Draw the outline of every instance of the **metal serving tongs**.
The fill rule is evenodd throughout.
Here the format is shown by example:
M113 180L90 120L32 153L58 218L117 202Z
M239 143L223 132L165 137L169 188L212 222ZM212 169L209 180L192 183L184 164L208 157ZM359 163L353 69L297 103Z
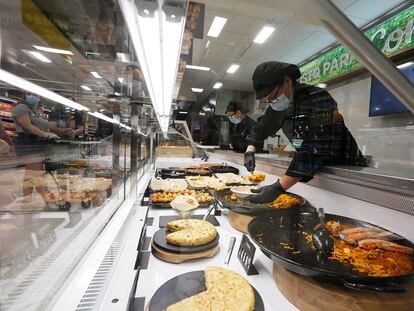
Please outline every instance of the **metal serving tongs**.
M236 240L236 238L235 236L231 236L230 238L229 247L226 254L223 267L224 267L228 268L229 264L232 254Z

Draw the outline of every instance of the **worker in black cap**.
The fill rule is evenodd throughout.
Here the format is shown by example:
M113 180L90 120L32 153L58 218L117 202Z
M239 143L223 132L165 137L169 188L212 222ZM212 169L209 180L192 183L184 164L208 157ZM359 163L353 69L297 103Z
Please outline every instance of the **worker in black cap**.
M256 122L246 114L250 111L249 110L246 105L240 102L236 101L230 101L226 109L226 113L230 121L233 125L233 128L231 132L230 139L231 146L235 152L245 152L249 144L246 139L249 134L250 134L252 129Z
M262 187L251 191L257 194L245 198L254 203L264 203L273 201L281 194L298 182L306 182L312 179L319 166L326 165L358 165L365 166L365 161L353 137L345 125L336 103L326 90L313 86L302 84L296 81L301 75L298 66L280 62L270 61L258 65L252 77L253 85L256 92L256 98L269 105L263 116L259 118L251 133L247 138L249 145L246 149L244 163L249 172L253 172L255 168L255 153L257 146L263 145L263 141L281 129L296 149L296 153L285 174L274 184Z

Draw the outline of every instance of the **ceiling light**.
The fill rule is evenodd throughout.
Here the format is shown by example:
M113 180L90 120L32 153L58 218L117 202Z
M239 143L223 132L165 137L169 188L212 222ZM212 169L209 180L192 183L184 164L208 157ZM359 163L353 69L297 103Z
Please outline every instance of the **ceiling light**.
M259 32L254 40L255 43L261 44L265 42L274 31L275 29L274 27L266 26L264 26L260 32Z
M186 65L186 68L191 69L204 71L208 71L211 69L208 67L199 66L191 65Z
M215 16L215 17L211 26L209 30L207 35L213 37L218 37L227 21L227 18L226 18Z
M202 93L203 91L203 89L201 88L191 88L193 92L198 93Z
M236 64L232 64L227 70L227 73L233 74L234 73L239 69L240 65Z
M39 50L51 53L61 54L68 55L73 55L73 53L71 51L67 50L58 49L46 47L33 45L33 47Z
M36 51L28 51L32 56L43 62L47 63L51 63L51 60L46 57L42 54Z
M94 77L98 79L102 79L102 75L101 77L97 72L91 72L91 73Z
M129 55L125 53L116 53L116 56L117 60L121 61L122 62L129 62Z
M168 130L174 88L176 81L176 76L179 60L186 13L184 7L174 6L174 14L177 17L171 21L170 14L166 14L172 6L166 2L161 6L161 1L154 1L154 9L147 8L143 9L139 12L135 1L125 0L118 0L119 4L136 54L142 69L149 95L161 129L165 134Z
M414 62L408 62L397 66L397 68L402 69L406 68L414 64Z
M327 88L328 85L325 83L320 83L316 85L318 86L316 87L323 88Z
M123 83L124 78L123 80L123 78L118 78L118 81L121 83Z
M28 81L10 73L7 71L0 69L0 80L1 80L9 84L19 88L38 95L42 97L61 104L74 109L84 111L89 111L89 108L88 108L73 101L46 89L38 85Z
M89 87L85 85L81 85L81 88L87 91L91 91L93 90Z
M216 82L213 87L214 89L218 89L222 87L222 82Z

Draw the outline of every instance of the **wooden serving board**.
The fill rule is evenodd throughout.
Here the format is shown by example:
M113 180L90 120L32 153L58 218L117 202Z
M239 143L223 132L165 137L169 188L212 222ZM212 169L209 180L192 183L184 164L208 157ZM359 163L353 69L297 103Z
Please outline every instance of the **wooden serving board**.
M219 245L207 250L196 253L182 254L177 253L169 252L158 247L152 242L151 244L152 248L152 254L159 259L167 262L174 263L181 263L189 260L203 258L208 258L212 257L216 254L217 254L220 248Z
M237 230L244 233L248 233L248 225L250 222L255 216L248 215L239 213L232 211L230 211L229 216L229 221L232 227Z
M349 289L342 286L326 282L317 282L309 277L305 277L289 271L274 263L273 268L273 278L276 284L284 296L299 309L305 311L329 311L333 310L338 311L405 311L414 310L414 279L412 278L403 285L408 289L407 293L402 294L361 291Z

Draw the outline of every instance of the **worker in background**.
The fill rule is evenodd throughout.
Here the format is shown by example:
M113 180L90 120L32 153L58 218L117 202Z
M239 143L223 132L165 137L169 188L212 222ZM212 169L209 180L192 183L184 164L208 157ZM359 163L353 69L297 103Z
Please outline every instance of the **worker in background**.
M256 68L252 77L254 88L256 92L256 98L269 105L264 114L256 124L247 138L249 145L246 150L244 158L244 164L248 171L253 172L255 168L255 154L257 147L261 145L265 139L273 135L281 128L297 151L285 174L274 184L251 190L256 194L245 198L254 203L262 203L271 202L298 182L306 182L311 180L318 168L324 165L353 165L366 166L365 160L349 130L345 126L342 115L338 111L337 104L326 90L313 86L302 84L297 81L301 75L298 66L274 61L269 61L261 64Z
M245 151L249 144L246 139L249 134L250 134L253 127L256 123L253 119L248 116L249 109L243 103L236 101L230 101L227 106L226 113L230 121L233 125L233 128L230 132L230 141L231 147L234 151L239 152L245 152Z

